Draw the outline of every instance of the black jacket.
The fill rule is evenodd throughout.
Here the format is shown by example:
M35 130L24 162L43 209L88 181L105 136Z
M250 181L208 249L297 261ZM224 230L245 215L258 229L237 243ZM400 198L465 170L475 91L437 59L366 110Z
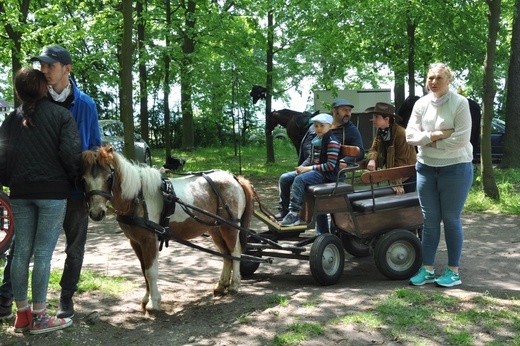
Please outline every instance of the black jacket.
M0 184L10 187L10 198L37 199L67 199L75 179L79 174L79 161L81 153L81 141L75 121L69 110L54 104L47 99L43 99L38 103L36 112L33 117L34 126L24 126L22 112L19 108L7 116L0 128Z

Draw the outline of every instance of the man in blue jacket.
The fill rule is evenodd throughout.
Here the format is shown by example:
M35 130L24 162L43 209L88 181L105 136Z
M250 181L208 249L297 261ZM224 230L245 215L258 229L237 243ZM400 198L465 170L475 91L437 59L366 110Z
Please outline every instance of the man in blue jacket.
M80 134L82 145L82 151L101 146L97 109L95 103L89 96L78 89L76 85L69 76L72 69L72 60L69 52L61 46L51 46L44 49L41 55L31 58L32 62L40 64L40 69L45 75L49 84L49 99L53 102L70 110L74 117ZM58 318L73 317L74 307L72 299L73 295L77 290L82 267L87 236L88 222L88 214L84 194L81 190L71 191L71 196L67 202L67 209L63 226L66 237L66 257L63 274L60 283L62 289L57 314ZM12 291L10 279L10 270L12 255L16 249L13 241L7 260L2 285L0 289L0 319L10 318L12 311Z

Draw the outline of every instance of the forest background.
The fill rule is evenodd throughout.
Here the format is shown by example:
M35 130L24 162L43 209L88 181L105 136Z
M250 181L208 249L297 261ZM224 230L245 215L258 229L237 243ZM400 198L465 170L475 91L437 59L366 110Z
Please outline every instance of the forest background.
M43 47L54 44L65 46L73 56L72 79L96 101L101 119L121 119L125 128L125 156L133 158L133 134L136 130L154 148L164 148L166 157L176 150L228 144L238 137L244 146L251 137L265 138L266 162L274 162L272 135L264 131L265 113L272 110L272 100L287 100L289 90L302 91L303 82L312 80L311 90L329 90L371 88L392 84L395 104L397 108L423 84L430 62L445 62L456 74L453 86L483 106L482 137L482 180L488 195L496 194L488 142L492 117L499 117L506 121L506 147L501 167L520 167L520 136L515 136L520 127L520 23L517 19L520 0L322 0L269 0L265 1L239 0L118 1L104 0L6 0L0 3L0 97L16 103L12 88L12 73L28 63L29 58L40 53ZM253 105L249 92L254 84L267 87L266 100ZM309 101L306 110L313 112Z

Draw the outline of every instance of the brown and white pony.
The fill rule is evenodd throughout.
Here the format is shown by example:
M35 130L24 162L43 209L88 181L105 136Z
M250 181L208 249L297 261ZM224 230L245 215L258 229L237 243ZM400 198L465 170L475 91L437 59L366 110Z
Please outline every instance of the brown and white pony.
M95 151L85 151L82 155L83 178L88 199L89 215L95 222L103 220L107 211L107 201L110 200L112 210L126 218L135 214L141 218L145 216L143 205L144 199L149 221L159 224L164 201L161 190L162 178L161 173L157 169L132 163L108 146ZM249 181L242 177L237 178L230 173L223 171L214 171L207 174L217 187L221 197L218 196L205 178L199 175L187 175L174 179L170 178L175 193L179 200L221 217L245 228L249 227L253 211L253 191ZM230 225L216 220L210 216L194 211L192 216L188 215L183 208L177 205L174 214L170 217L169 232L183 240L191 239L208 232L221 253L239 258L246 245L246 234ZM159 243L157 234L146 228L121 222L118 217L119 225L128 239L139 260L146 283L146 293L142 299L142 307L145 309L151 298L151 310L159 310L161 297L157 287ZM214 289L214 294L238 293L241 279L239 267L241 262L224 257L222 271L218 282ZM200 217L201 223L191 216ZM227 208L222 208L227 203L230 213Z

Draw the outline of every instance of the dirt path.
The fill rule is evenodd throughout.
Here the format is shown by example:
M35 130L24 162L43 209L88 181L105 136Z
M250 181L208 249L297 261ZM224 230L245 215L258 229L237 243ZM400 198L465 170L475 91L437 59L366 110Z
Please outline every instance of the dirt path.
M301 344L306 345L333 345L402 344L387 338L377 330L359 330L355 326L341 327L329 323L333 318L372 307L378 297L384 296L401 287L408 287L407 281L390 281L379 273L372 258L354 258L348 255L343 275L338 284L326 287L319 286L312 277L308 263L290 259L276 259L272 265L262 265L251 278L242 280L241 292L236 296L213 297L212 290L221 268L221 261L213 256L173 243L161 252L159 288L162 294L162 312L151 314L140 310L140 300L144 292L144 283L137 259L111 215L107 220L100 223L90 222L88 246L84 267L90 271L112 276L122 276L134 282L136 288L122 295L111 297L92 291L75 296L76 312L73 326L63 331L40 336L17 335L7 327L2 327L7 335L0 341L2 345L32 344L61 345L75 344L94 345L140 345L144 344L163 345L271 345L275 335L283 334L292 322L315 322L327 325L326 333ZM461 276L464 284L458 288L442 291L445 295L470 296L487 292L495 297L520 296L520 247L519 216L473 215L463 216L465 231L465 244L462 261ZM254 184L261 196L276 196L276 186L259 181ZM61 236L53 260L53 267L61 268L64 260L64 240ZM441 272L446 262L446 249L442 241L437 260L437 269ZM283 307L277 303L277 296L289 297L289 304ZM196 244L212 247L211 239L198 238ZM256 220L251 228L257 230L265 229L264 225ZM428 291L440 291L435 286L425 286L417 289ZM269 206L274 208L274 201L269 201Z

